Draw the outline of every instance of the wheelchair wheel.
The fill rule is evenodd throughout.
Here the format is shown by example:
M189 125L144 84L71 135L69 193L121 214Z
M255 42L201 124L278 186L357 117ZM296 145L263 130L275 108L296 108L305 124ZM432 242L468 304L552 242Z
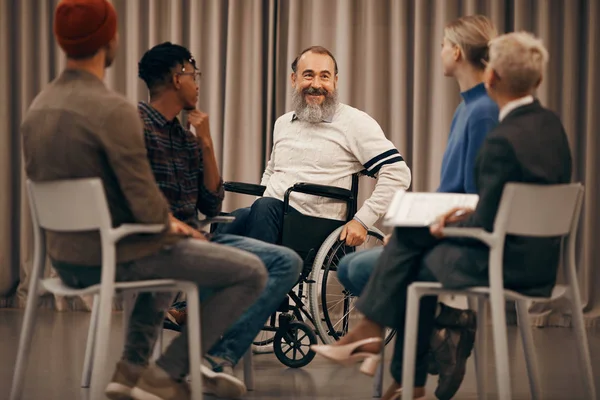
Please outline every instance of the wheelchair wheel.
M312 327L303 322L293 321L288 323L285 327L280 327L275 335L273 344L274 348L274 352L279 361L283 364L291 368L300 368L305 366L310 363L315 356L315 354L310 348L311 345L318 343L318 339Z
M302 322L304 318L297 305L291 304L288 309L284 310L279 309L276 313L272 314L264 328L259 333L252 343L256 348L256 353L260 354L263 352L271 352L265 347L272 345L275 335L275 333L278 329L277 324L278 318L282 312L291 312L293 319ZM294 291L299 298L303 298L303 283L300 282L291 290ZM288 304L292 300L288 298L287 300ZM258 349L265 346L264 350Z
M263 330L261 330L253 342L253 345L261 347L263 346L267 346L273 343L274 339L274 332Z
M316 256L310 278L312 287L309 292L310 312L314 319L316 329L323 343L330 344L338 340L348 332L352 325L356 323L360 317L360 313L355 308L356 297L345 289L337 278L337 266L340 260L345 255L357 251L369 249L383 245L383 234L375 228L370 229L367 234L367 238L364 244L355 248L346 246L339 238L342 228L340 227L329 236L323 243ZM395 334L395 330L387 329L385 343L389 343Z

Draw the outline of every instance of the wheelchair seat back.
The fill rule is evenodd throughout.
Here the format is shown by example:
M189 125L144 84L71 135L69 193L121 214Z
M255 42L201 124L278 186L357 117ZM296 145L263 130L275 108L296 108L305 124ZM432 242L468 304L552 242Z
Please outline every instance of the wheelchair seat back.
M283 224L280 244L295 251L304 260L305 264L309 263L311 265L320 247L327 237L337 228L345 224L345 221L317 217L298 214L286 214L283 219Z

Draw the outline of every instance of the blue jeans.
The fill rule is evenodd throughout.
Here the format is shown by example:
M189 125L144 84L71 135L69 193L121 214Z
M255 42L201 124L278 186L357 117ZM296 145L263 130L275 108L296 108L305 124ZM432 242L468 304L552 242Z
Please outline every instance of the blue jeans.
M250 307L225 333L221 340L209 350L208 354L225 359L235 365L250 347L253 341L271 315L276 312L286 295L298 281L302 267L302 260L293 250L283 247L244 237L226 234L216 234L211 238L212 242L247 251L258 256L265 265L268 272L268 278L266 287L258 299ZM211 294L205 292L201 299Z
M215 230L216 234L229 234L242 236L255 239L274 244L279 242L284 214L284 203L280 199L263 197L256 200L251 207L237 209L229 214L236 218L232 223L226 224L219 224ZM299 212L290 206L288 213L293 214L298 214Z
M367 284L371 276L379 258L383 252L383 246L349 254L342 258L338 266L337 276L339 280L344 286L348 290L355 296L360 296Z

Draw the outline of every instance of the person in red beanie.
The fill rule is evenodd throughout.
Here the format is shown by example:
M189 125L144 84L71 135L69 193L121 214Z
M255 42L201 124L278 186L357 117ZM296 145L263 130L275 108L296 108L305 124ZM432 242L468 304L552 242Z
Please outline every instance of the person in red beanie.
M67 69L76 68L82 68L87 69L102 80L104 74L104 70L112 64L115 58L118 44L117 23L117 14L111 3L106 0L63 0L58 4L54 17L54 32L56 39L68 58Z
M66 69L35 98L22 123L21 130L27 178L35 182L99 177L102 182L114 227L129 223L164 225L163 232L128 237L118 243L116 255L116 281L132 281L154 279L172 279L196 283L201 292L209 291L213 294L202 303L202 348L208 350L261 294L266 284L266 270L259 258L252 254L191 237L180 224L172 222L168 205L155 180L147 157L142 122L135 107L122 96L109 90L102 81L106 69L114 61L118 44L116 11L107 0L62 0L57 6L54 19L54 32L57 40L67 56ZM123 354L105 391L106 396L113 400L186 400L199 397L200 393L192 393L185 378L190 373L189 342L187 327L174 339L156 363L148 364L165 312L171 304L173 293L140 293L131 314ZM100 283L101 273L101 243L97 232L46 232L48 255L60 278L69 286L83 288ZM103 370L95 370L92 379L92 399L102 398ZM95 352L96 361L102 366L106 365L108 356L105 350ZM208 368L200 366L202 373L210 377L216 374ZM201 376L192 376L198 382Z

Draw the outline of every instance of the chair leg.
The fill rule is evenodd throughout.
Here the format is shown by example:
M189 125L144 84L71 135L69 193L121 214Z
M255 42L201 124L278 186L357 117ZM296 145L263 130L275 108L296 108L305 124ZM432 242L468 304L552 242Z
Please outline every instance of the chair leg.
M590 355L588 339L583 318L583 307L577 291L571 295L572 315L572 321L576 336L576 341L578 349L581 372L586 390L587 399L597 399L596 394L596 390Z
M94 348L96 337L99 307L99 296L96 294L93 299L93 303L88 331L82 376L81 381L81 388L89 388L91 380L92 368L92 364L94 356Z
M33 287L36 289L29 291L27 300L26 309L22 326L19 342L16 362L10 397L10 400L19 400L22 396L25 372L29 357L34 330L35 321L37 313L39 295L37 291L37 287L32 284L29 289ZM37 277L31 277L31 279L37 279Z
M244 380L246 387L248 391L254 391L254 375L253 362L252 347L250 347L246 353L243 358Z
M123 311L122 317L123 321L123 328L124 342L126 342L127 338L129 323L130 318L135 304L135 300L138 294L134 292L128 292L126 291L122 293Z
M538 400L542 399L541 386L539 376L539 372L532 332L528 309L528 302L521 300L516 302L518 324L521 335L522 342L525 358L530 386L531 395L533 400Z
M99 298L99 312L97 320L96 338L93 353L93 360L92 369L97 374L92 374L91 385L91 400L105 400L103 383L105 383L104 378L104 373L107 369L109 340L110 340L112 305L114 294L114 287L111 285L102 286Z
M493 340L496 365L496 375L498 391L498 400L512 400L511 389L511 384L509 364L508 347L505 307L505 299L503 291L497 293L492 290L490 297L491 310L492 316Z
M163 344L163 328L161 325L158 329L157 337L153 351L152 358L155 361L159 359L162 354Z
M202 389L201 359L202 361L201 343L200 310L198 289L196 285L188 282L185 286L187 297L188 318L187 323L188 334L191 384L191 400L202 400L203 396Z
M486 322L487 318L486 305L486 299L483 297L479 297L475 298L470 295L468 299L469 308L477 313L477 328L474 351L474 361L477 386L478 400L485 400L487 397L487 373L487 329Z
M381 358L375 374L373 385L373 391L372 398L381 398L382 394L383 387L384 373L384 366L385 344L385 339L380 353ZM384 338L385 338L385 333L384 334Z
M407 304L403 353L402 376L402 400L413 400L417 341L418 325L418 320L421 295L413 285L408 287Z

